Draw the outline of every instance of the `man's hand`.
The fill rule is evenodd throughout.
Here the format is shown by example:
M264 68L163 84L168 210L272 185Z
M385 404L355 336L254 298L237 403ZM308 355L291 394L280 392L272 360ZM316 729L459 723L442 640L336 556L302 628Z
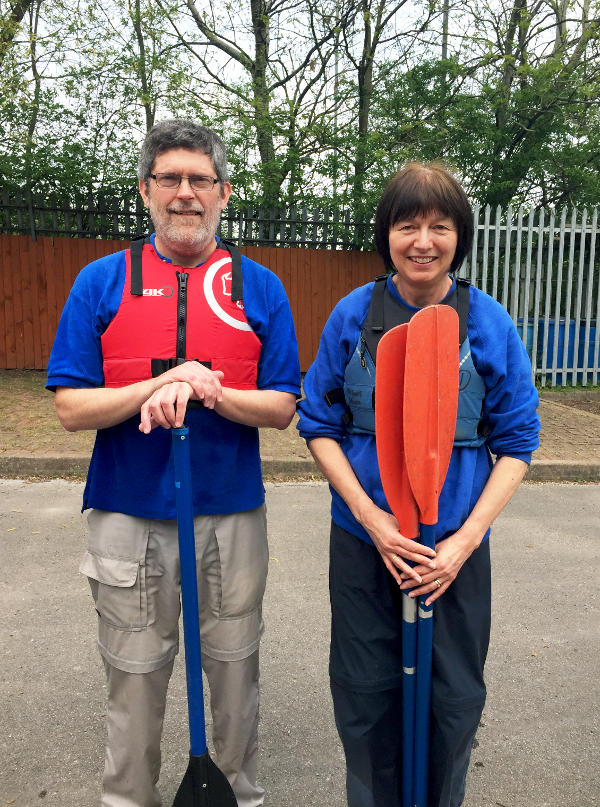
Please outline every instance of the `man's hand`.
M191 385L186 382L171 382L158 389L143 405L141 409L141 421L138 429L145 434L149 434L157 425L166 428L178 428L182 426L185 416L187 404L193 393Z
M222 401L222 390L221 381L224 375L222 371L213 371L196 361L188 361L165 372L160 378L168 382L187 382L192 389L194 399L202 401L205 407L212 409L216 402Z

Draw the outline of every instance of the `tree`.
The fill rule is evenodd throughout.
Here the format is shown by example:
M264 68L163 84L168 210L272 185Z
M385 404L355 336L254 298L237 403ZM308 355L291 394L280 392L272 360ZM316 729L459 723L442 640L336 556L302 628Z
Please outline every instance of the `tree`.
M542 0L528 7L527 0L515 0L509 9L499 10L484 6L469 9L469 19L477 22L472 27L457 18L456 46L447 60L422 60L408 69L392 67L382 90L378 93L373 116L374 127L387 147L384 162L407 159L443 159L455 166L465 182L472 198L484 204L507 206L510 202L539 202L550 204L576 198L580 189L590 199L594 188L600 190L597 153L598 133L597 99L600 95L599 29L587 0L579 9L580 17L565 16L566 3L554 7Z
M407 29L401 32L393 29L389 31L389 26L401 9L407 4L408 0L360 0L356 6L355 26L342 29L346 54L356 73L357 113L357 134L353 171L353 200L355 209L361 209L364 205L366 172L370 162L369 156L370 148L369 140L371 107L377 84L381 84L381 72L378 82L375 77L377 49L393 42L401 50L394 58L405 60L408 41L413 42L416 30ZM426 20L416 26L422 30L428 26ZM356 38L362 40L360 46L356 46ZM402 41L406 38L406 44Z
M540 165L548 165L552 150L561 141L567 147L571 123L597 102L600 79L600 62L597 57L600 38L599 15L600 7L597 1L585 0L580 4L539 0L528 6L528 0L514 0L513 5L501 13L488 11L480 16L479 26L495 32L495 40L481 39L489 53L482 62L481 96L493 114L493 124L489 133L489 159L477 171L473 182L486 191L480 195L483 202L506 205L528 187L528 177L537 171L539 179L544 183ZM547 197L543 184L539 192Z
M337 30L346 12L334 2L321 3L314 0L251 0L247 8L225 4L224 8L211 1L202 12L193 0L186 0L189 18L203 39L196 41L187 26L171 11L170 16L179 41L199 63L221 99L225 92L237 115L251 125L258 155L259 197L268 205L278 204L282 197L284 184L287 180L294 191L302 177L302 166L309 164L315 141L313 131L316 122L325 116L328 102L326 69L331 59ZM288 198L294 196L288 189Z
M4 135L0 153L0 171L5 177L4 188L30 188L44 193L60 189L62 193L111 189L117 192L135 188L135 163L139 142L154 120L157 108L176 110L180 108L188 73L171 41L164 34L165 20L161 9L148 0L122 0L100 3L94 0L83 5L74 0L36 0L25 17L7 55L2 80L11 82L0 101L0 130Z
M33 0L19 0L16 2L9 2L4 10L0 7L0 66L1 68L5 58L19 30L21 22L33 4Z
M242 5L231 0L90 0L84 4L77 0L0 0L0 189L12 192L122 192L135 189L135 165L139 142L156 119L176 115L192 117L220 131L227 143L238 204L350 208L355 216L370 217L385 181L408 159L442 159L454 166L476 202L505 205L510 202L595 204L600 195L600 0L461 0L342 0L254 0Z

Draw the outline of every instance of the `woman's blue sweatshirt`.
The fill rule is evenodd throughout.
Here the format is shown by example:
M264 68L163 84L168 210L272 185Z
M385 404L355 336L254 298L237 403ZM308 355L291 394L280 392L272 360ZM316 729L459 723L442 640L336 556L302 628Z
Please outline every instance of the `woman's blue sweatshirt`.
M501 305L488 295L471 286L468 331L474 365L485 384L486 392L482 414L491 432L481 447L455 447L439 502L439 516L435 540L439 540L458 530L469 515L485 486L493 466L491 455L515 457L529 463L533 452L539 444L538 394L532 382L531 366L523 344L509 315ZM345 369L356 347L369 306L374 282L354 290L336 305L324 328L317 356L304 381L304 398L299 406L299 432L308 441L320 437L330 437L339 443L365 491L380 508L390 511L382 488L377 461L375 436L348 432L343 417L345 410L340 402L328 407L324 397L327 392L343 385ZM371 539L336 491L332 489L332 519L336 524L369 543ZM393 281L388 277L387 289L395 298L400 299Z

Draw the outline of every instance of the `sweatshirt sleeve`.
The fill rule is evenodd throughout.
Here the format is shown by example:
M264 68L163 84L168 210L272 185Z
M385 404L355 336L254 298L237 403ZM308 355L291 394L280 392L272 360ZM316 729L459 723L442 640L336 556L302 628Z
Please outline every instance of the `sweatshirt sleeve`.
M47 388L54 391L58 386L78 388L101 387L104 383L101 337L113 318L120 304L125 280L125 252L121 251L97 260L83 268L75 280L61 315L47 369Z
M344 417L347 411L343 403L328 404L325 399L325 394L343 386L346 367L356 346L367 311L372 291L373 282L357 289L339 302L333 310L323 330L317 355L304 380L304 397L298 406L299 420L297 427L302 437L307 441L319 437L329 437L341 443L347 433Z
M537 391L532 381L531 365L524 346L509 315L501 305L487 295L471 288L471 304L468 323L469 337L475 365L486 386L486 394L483 406L483 417L489 429L487 444L490 451L498 457L509 456L530 463L532 454L539 446L540 422L537 413L539 400Z
M288 392L298 396L301 388L299 356L295 329L288 299L281 281L273 274L269 273L268 310L268 321L261 336L262 347L258 370L258 388Z

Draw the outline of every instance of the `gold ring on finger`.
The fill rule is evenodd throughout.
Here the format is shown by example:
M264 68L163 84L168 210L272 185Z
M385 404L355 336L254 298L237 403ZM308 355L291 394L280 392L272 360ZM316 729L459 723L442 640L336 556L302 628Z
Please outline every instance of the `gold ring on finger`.
M434 582L437 586L438 588L441 587L442 583L439 579L435 579Z

